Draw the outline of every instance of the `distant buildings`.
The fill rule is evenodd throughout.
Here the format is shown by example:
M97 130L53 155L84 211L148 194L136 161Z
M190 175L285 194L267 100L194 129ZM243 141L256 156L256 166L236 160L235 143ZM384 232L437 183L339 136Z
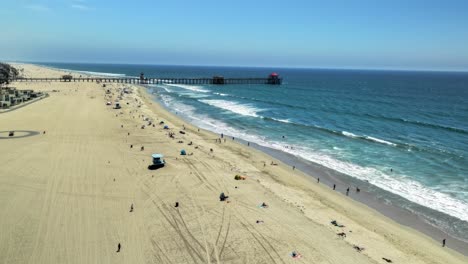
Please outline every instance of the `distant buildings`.
M0 90L0 109L10 108L10 107L29 101L29 100L43 96L43 92L35 92L32 90L17 90L16 88L10 87L1 87Z

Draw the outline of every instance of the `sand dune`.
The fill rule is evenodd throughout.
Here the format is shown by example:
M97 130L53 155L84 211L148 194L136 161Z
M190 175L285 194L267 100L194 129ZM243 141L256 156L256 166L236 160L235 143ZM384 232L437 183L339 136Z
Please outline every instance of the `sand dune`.
M277 161L278 166L267 165L274 159L229 139L224 143L215 143L217 136L187 124L151 101L150 96L138 87L130 86L134 93L123 96L121 111L105 105L105 89L96 83L67 83L15 83L15 87L49 91L50 97L14 111L0 114L0 131L21 130L41 132L28 137L8 139L4 131L0 133L0 211L0 263L387 263L382 258L389 258L395 263L468 263L467 258L420 233L397 224L365 206L314 182L312 178ZM61 72L30 65L20 65L28 76L61 76ZM157 170L148 170L152 153L164 153L168 166ZM162 119L175 135L175 139L170 138L159 123ZM108 84L107 88L111 90L115 99L122 84ZM151 118L156 125L141 128L146 117ZM222 191L229 196L229 202L219 202L219 195ZM236 174L244 175L248 178L243 181L233 180ZM290 255L294 251L299 252L303 258L294 259ZM330 224L333 219L346 227L337 227ZM181 148L194 155L180 156ZM365 248L360 253L355 249L354 245ZM118 242L122 245L121 252L116 252ZM268 208L258 207L263 202L267 202ZM346 239L336 235L342 232L346 233ZM184 124L186 134L180 134ZM179 202L179 208L174 207L175 202Z

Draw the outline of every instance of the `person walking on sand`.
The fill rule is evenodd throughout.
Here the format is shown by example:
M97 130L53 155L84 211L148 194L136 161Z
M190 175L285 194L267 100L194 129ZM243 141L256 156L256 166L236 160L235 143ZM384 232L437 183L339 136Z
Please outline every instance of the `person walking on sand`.
M116 253L120 252L121 248L121 245L119 242L117 248L118 248L116 252L118 252Z
M442 247L445 247L446 243L446 239L443 239L442 242Z
M132 203L131 205L130 210L130 212L133 212L134 207Z
M346 194L348 197L349 193L350 188L348 187L346 191Z
M317 183L320 183L320 178L317 178Z
M333 185L333 190L337 189L336 188L336 184Z

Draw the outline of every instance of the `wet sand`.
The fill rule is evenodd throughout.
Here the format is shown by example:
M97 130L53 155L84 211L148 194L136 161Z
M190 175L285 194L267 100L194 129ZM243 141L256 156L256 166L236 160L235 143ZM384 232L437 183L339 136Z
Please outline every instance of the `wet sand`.
M259 145L251 142L250 146L263 152L279 160L292 167L293 165L297 169L309 175L313 182L320 178L320 183L332 189L336 184L336 191L346 196L346 188L350 187L349 197L366 205L400 224L417 230L429 236L435 240L440 241L445 238L451 242L446 245L468 257L468 243L452 236L443 231L437 227L426 222L420 217L409 210L398 206L397 203L404 201L405 204L412 203L405 199L380 188L358 179L353 178L318 164L314 163L284 152ZM356 192L356 186L360 189L359 193ZM246 145L247 141L239 140ZM412 206L420 206L413 203Z

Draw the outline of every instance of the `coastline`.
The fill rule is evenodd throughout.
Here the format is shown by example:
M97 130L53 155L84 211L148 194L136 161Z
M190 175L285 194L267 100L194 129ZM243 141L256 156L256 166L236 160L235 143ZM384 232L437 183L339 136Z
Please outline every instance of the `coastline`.
M19 127L28 125L14 117L28 118L30 111L47 111L49 102L56 110L79 99L80 106L77 114L69 111L76 109L63 109L64 120L73 116L78 121L63 126L60 122L48 126L57 128L51 134L60 136L60 140L51 142L51 147L75 143L79 138L70 137L77 131L91 139L92 144L79 140L77 149L92 148L93 152L78 152L71 156L79 165L92 154L102 162L80 168L94 173L82 174L88 177L98 174L100 178L89 178L85 182L93 182L92 189L72 187L75 192L88 192L103 189L102 194L77 195L75 206L83 213L83 217L96 217L81 205L83 197L95 197L94 203L86 205L97 212L105 208L103 217L110 219L111 225L106 220L101 225L92 221L81 222L83 235L76 238L82 250L83 237L100 229L117 229L120 237L126 238L124 245L133 248L126 261L139 262L152 258L160 263L169 262L163 253L168 250L177 254L178 262L190 262L190 258L228 262L242 261L258 262L295 261L287 254L296 249L304 256L301 263L381 263L384 256L398 263L464 263L467 258L449 248L441 249L440 243L415 230L398 224L367 206L331 190L322 184L316 184L307 173L308 168L292 171L290 166L260 151L235 142L215 143L217 135L189 124L153 101L144 87L131 86L135 93L121 101L125 103L121 114L105 106L105 91L97 84L57 84L65 92L51 94L50 99L15 111L9 122ZM138 113L154 120L164 120L181 141L193 141L199 148L180 144L170 139L160 127L140 129L144 121L134 116ZM144 168L152 150L166 152L167 167L152 173ZM47 263L47 247L36 244L32 256L42 256L37 261ZM56 213L66 220L66 226L75 224L75 216L65 209ZM168 204L178 198L186 208L182 207L180 217ZM231 204L219 203L216 198L223 189L231 198ZM129 219L127 206L133 199L140 210ZM122 262L109 252L106 259L94 252L95 259ZM94 241L114 242L113 235L101 237L93 235ZM18 155L36 138L32 138L18 145ZM329 224L332 218L346 224L346 228L338 228ZM145 145L145 150L137 152L127 147L132 141L136 146ZM259 209L255 204L266 200L271 206L268 210ZM183 157L177 153L182 146L195 155ZM47 237L49 242L61 237L62 228ZM234 174L247 175L246 181L237 182L232 179ZM47 168L41 168L37 174L45 176L46 182L50 173ZM108 88L117 93L122 85L109 83ZM9 164L6 172L12 173L21 163ZM344 239L335 236L340 231L347 231L348 237ZM353 249L353 245L365 246L365 251L360 253ZM107 188L113 177L117 179L117 187ZM41 222L50 221L47 214L39 213ZM0 259L6 259L5 253L10 251L0 247ZM201 250L190 249L184 241L189 241ZM255 225L255 219L265 219L265 225ZM272 160L276 161L278 166L262 166ZM77 186L85 183L78 178L71 182ZM184 125L187 134L178 134ZM4 237L1 244L8 245L8 238ZM62 256L62 260L70 260L70 254ZM42 241L41 230L35 241ZM5 229L13 223L2 223ZM10 196L1 196L10 203ZM225 244L217 245L219 237ZM17 212L11 220L22 215ZM139 106L135 105L138 100L144 102ZM94 112L88 113L87 107L91 107ZM67 203L53 199L54 203ZM55 122L52 118L43 123ZM121 200L127 201L124 205L120 205ZM38 159L30 154L29 159ZM327 181L320 175L322 183ZM123 219L116 222L113 217ZM93 261L92 256L84 260ZM76 173L69 169L68 174Z
M377 192L384 192L388 195L393 197L394 201L407 200L404 198L358 179L353 178L331 169L286 152L257 144L252 142L247 145L248 141L238 138L233 142L239 145L239 147L249 149L254 149L262 152L273 160L279 161L290 167L294 166L296 170L310 178L311 183L315 183L318 177L320 180L320 184L332 189L334 184L336 184L336 192L344 196L346 195L346 188L351 187L349 198L377 211L377 212L401 225L414 229L430 237L436 241L440 241L445 238L451 241L449 247L468 257L468 242L462 240L453 236L437 227L426 222L417 215L404 208L398 207L379 198L374 194ZM182 123L186 122L190 123L190 120L185 120L184 117L177 115L169 110L156 97L156 95L149 93L148 88L144 86L139 87L143 92L148 102L154 102L160 105L159 112L162 109L173 116L173 118L180 118ZM208 130L204 130L214 138L220 137L215 133ZM356 194L355 186L359 186L360 192ZM230 138L233 136L225 134L226 137Z

